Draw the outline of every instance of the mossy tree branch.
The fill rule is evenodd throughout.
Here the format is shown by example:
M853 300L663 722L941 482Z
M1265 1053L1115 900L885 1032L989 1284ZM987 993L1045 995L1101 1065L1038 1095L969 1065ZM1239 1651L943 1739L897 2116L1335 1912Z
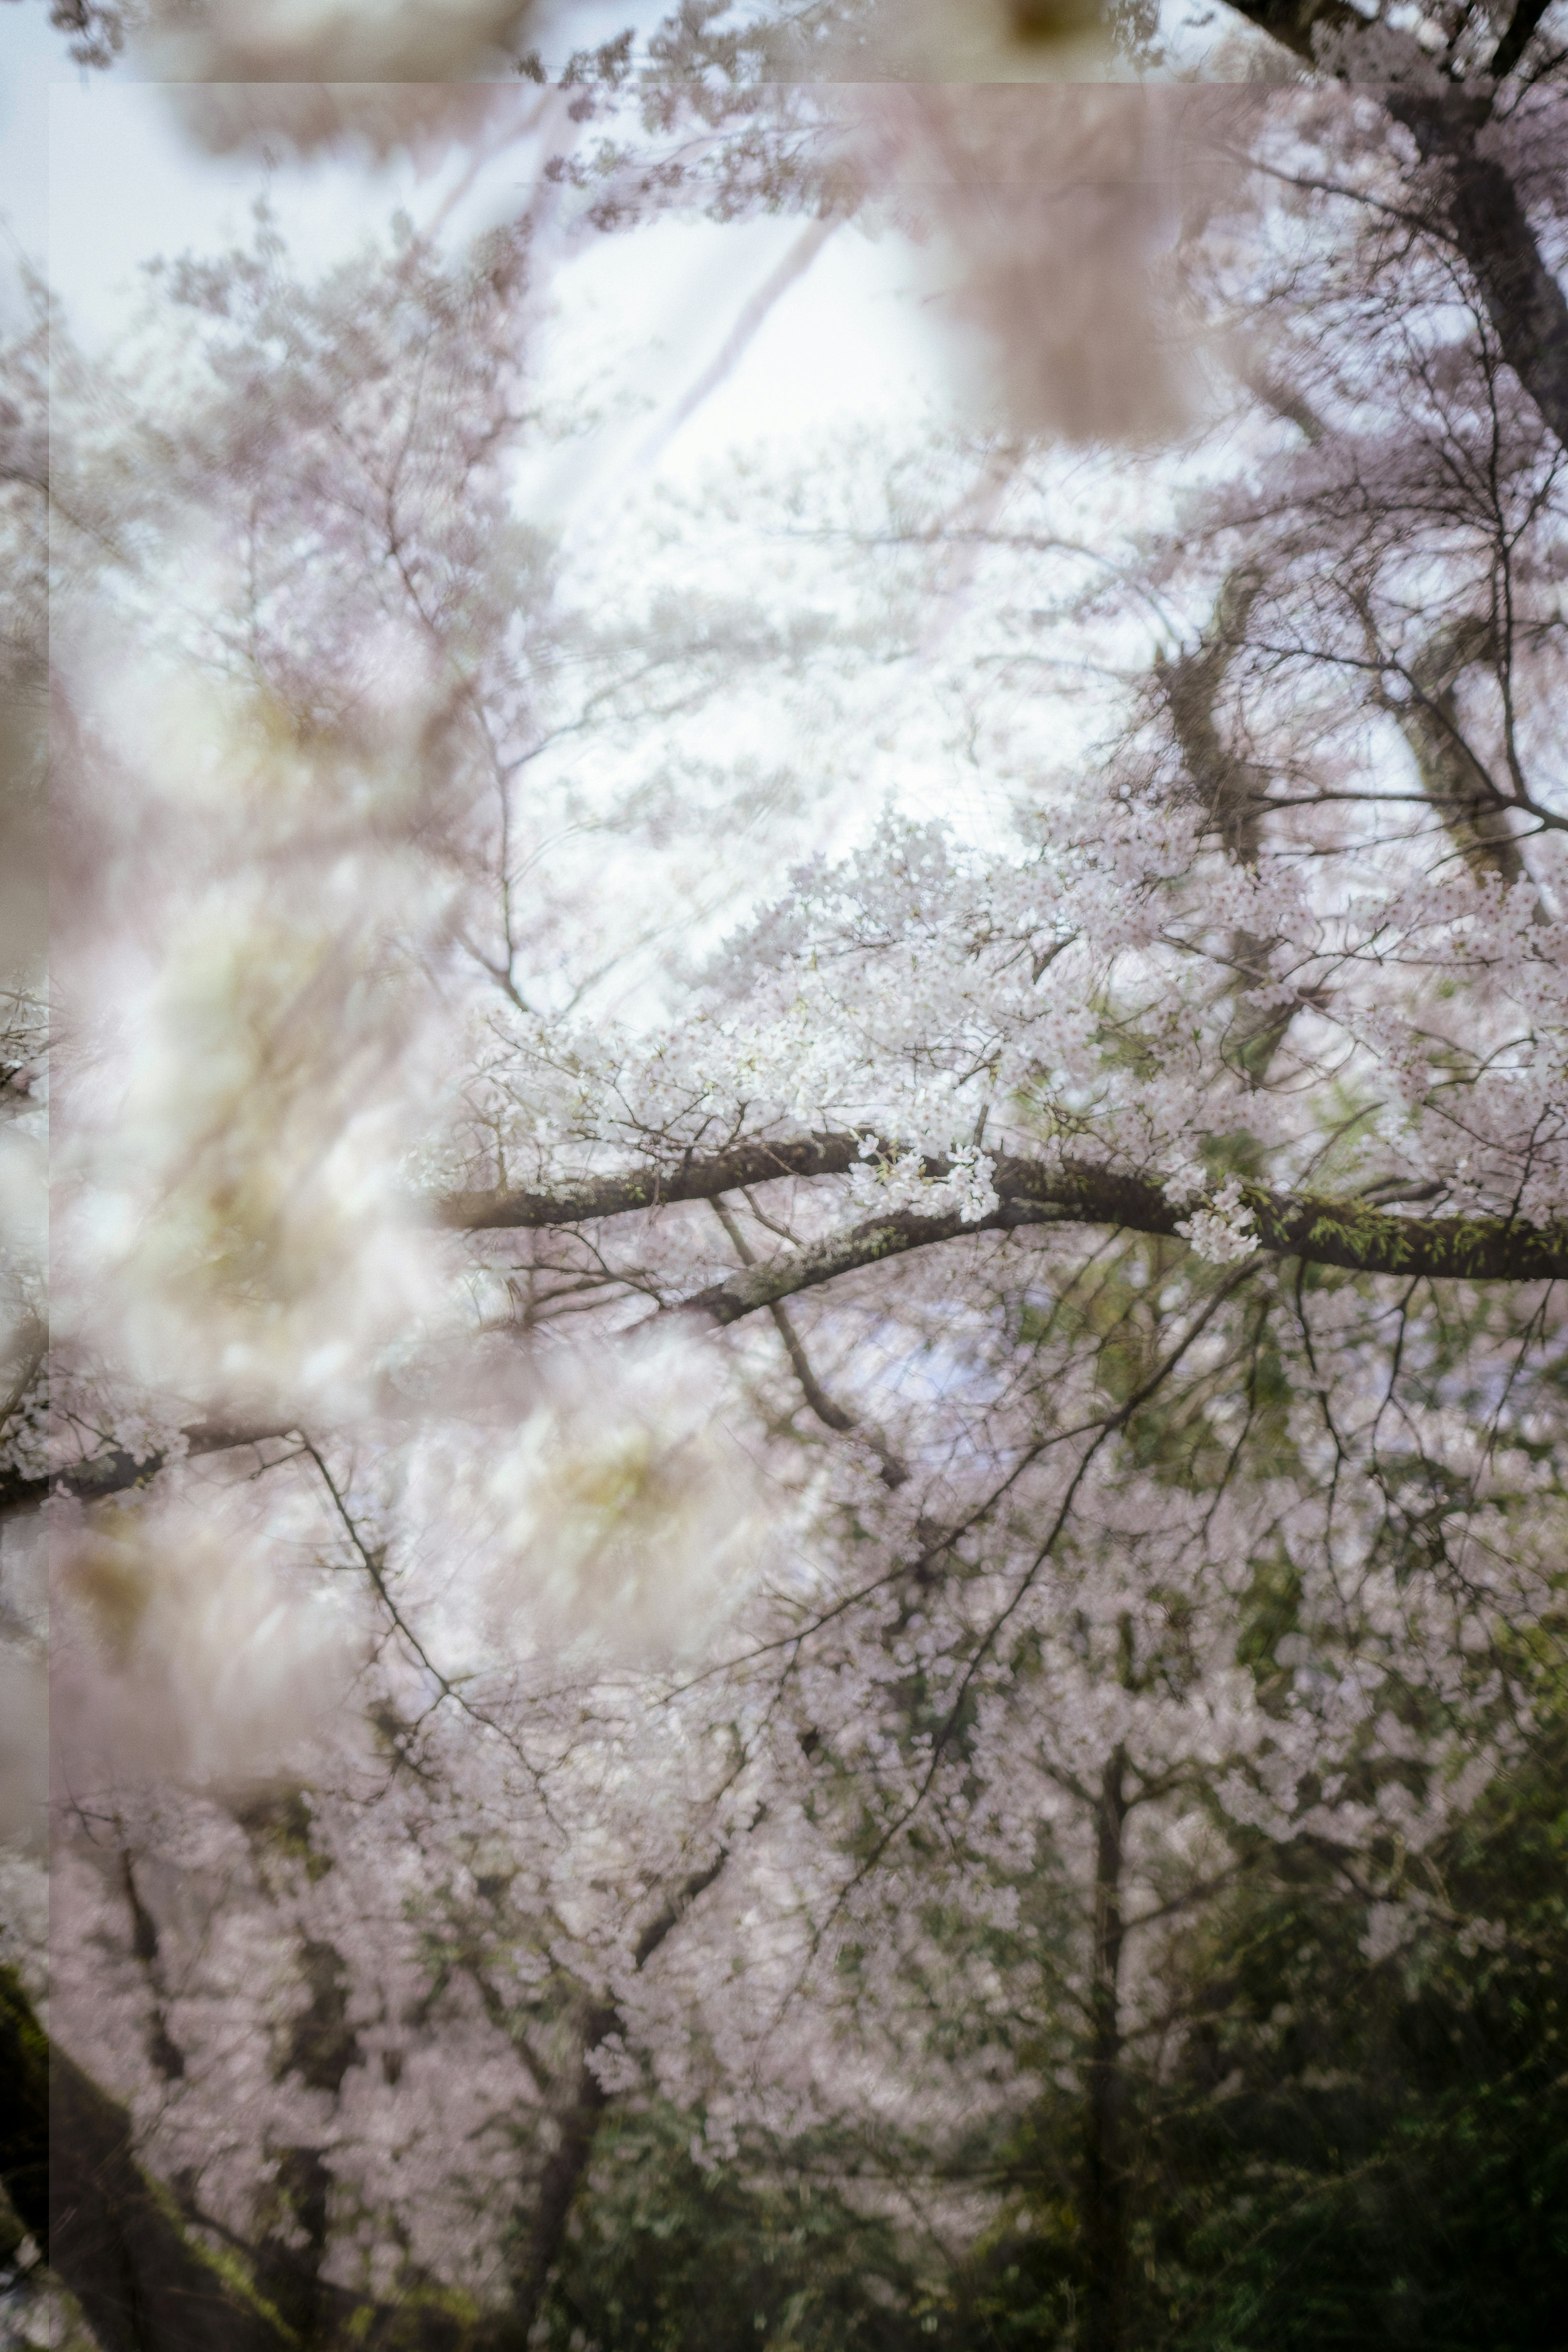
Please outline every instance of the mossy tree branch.
M1151 1178L1072 1163L1051 1166L1018 1155L998 1160L992 1179L999 1205L987 1215L967 1221L956 1209L926 1213L910 1206L869 1218L799 1249L735 1272L678 1305L725 1324L852 1270L968 1235L1047 1223L1083 1224L1174 1238L1191 1206ZM1356 1199L1283 1192L1247 1184L1240 1197L1260 1249L1362 1274L1514 1282L1568 1276L1568 1224L1537 1226L1514 1217L1397 1214ZM441 1223L486 1231L569 1227L664 1201L714 1199L736 1184L735 1165L753 1155L732 1150L706 1161L686 1157L673 1171L563 1186L559 1193L463 1194L441 1203ZM856 1163L860 1139L829 1134L799 1145L755 1146L784 1161L815 1162L815 1173L833 1174ZM938 1184L952 1173L951 1163L937 1156L923 1162L926 1178Z

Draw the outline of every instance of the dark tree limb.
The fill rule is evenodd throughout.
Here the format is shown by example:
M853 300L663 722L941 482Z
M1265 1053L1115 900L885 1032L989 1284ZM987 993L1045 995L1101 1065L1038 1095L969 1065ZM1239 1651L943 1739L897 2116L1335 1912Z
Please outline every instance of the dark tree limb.
M1308 65L1317 64L1323 39L1340 36L1351 36L1366 29L1369 19L1342 0L1231 0L1231 5L1252 24Z
M1237 567L1223 583L1203 643L1173 663L1160 665L1156 672L1191 793L1205 812L1205 827L1234 864L1256 869L1263 848L1262 822L1267 803L1265 780L1230 746L1219 723L1218 704L1227 676L1244 645L1248 621L1264 583L1261 571L1250 564ZM1262 1085L1301 1003L1270 1004L1247 1001L1247 992L1262 988L1273 978L1268 961L1275 941L1239 927L1231 933L1228 954L1240 989L1226 1045L1226 1058L1256 1087ZM1273 403L1288 397L1276 390Z
M689 1151L680 1160L617 1177L586 1178L563 1190L539 1193L510 1191L464 1192L447 1196L438 1205L437 1223L460 1231L554 1227L682 1202L717 1200L721 1194L788 1176L806 1178L846 1172L859 1157L860 1140L857 1136L831 1134L784 1140L753 1140L700 1159Z
M13 2207L56 2275L75 2296L103 2352L300 2352L296 2340L270 2307L210 2259L186 2236L169 2195L136 2163L129 2115L46 2037L16 1972L0 1969L0 2175Z
M1523 0L1489 62L1488 81L1480 88L1438 79L1441 69L1410 40L1410 79L1387 82L1385 61L1373 77L1388 117L1410 131L1425 162L1437 165L1444 176L1447 232L1472 274L1506 360L1560 446L1568 450L1568 300L1542 253L1508 168L1477 144L1493 110L1491 85L1517 65L1545 11L1546 0ZM1327 44L1343 43L1333 68L1339 79L1354 82L1356 37L1369 29L1369 20L1341 0L1231 0L1238 13L1307 64L1321 65Z
M1500 81L1516 68L1552 2L1548 0L1521 0L1498 43L1487 68L1489 78Z
M135 2159L131 2116L47 2036L16 1970L0 1967L0 2185L54 2277L73 2295L101 2352L325 2352L329 2345L360 2352L479 2352L472 2321L436 2300L380 2305L321 2282L309 2335L300 2335L247 2279L256 2251L212 2223L236 2253L220 2263L190 2234L174 2196Z
M161 1452L140 1457L118 1447L89 1457L58 1473L34 1476L13 1473L0 1478L0 1518L41 1505L52 1492L63 1494L87 1503L150 1484L170 1459ZM283 1439L297 1434L297 1424L243 1427L205 1422L189 1424L181 1432L186 1442L184 1459Z
M590 2162L595 2134L611 2098L591 2063L595 2051L619 2026L619 2011L612 2000L594 2002L582 2020L579 2060L565 2098L554 2114L559 2137L544 2167L523 2254L514 2277L510 2310L486 2336L484 2352L524 2352L553 2272L564 2246L569 2216ZM712 1861L683 1881L642 1930L633 1948L633 1965L639 1971L664 1943L698 1898L719 1878L729 1857L729 1846L721 1846Z
M1490 622L1471 618L1441 629L1410 666L1408 675L1414 693L1407 700L1387 704L1412 751L1422 784L1455 846L1479 880L1495 874L1510 889L1526 874L1522 855L1510 827L1509 802L1499 793L1463 733L1457 697L1465 669L1485 664L1496 670L1498 656L1497 632Z
M784 1303L774 1300L768 1308L807 1407L825 1426L839 1435L859 1432L879 1458L881 1480L893 1490L908 1481L908 1466L892 1451L880 1433L851 1413L822 1390ZM721 1201L712 1205L743 1266L750 1269L758 1262L738 1224Z
M846 1226L798 1250L734 1271L696 1294L669 1301L668 1310L704 1316L722 1328L847 1274L916 1251L975 1235L1044 1225L1085 1225L1175 1239L1193 1205L1169 1197L1154 1179L1070 1163L1050 1167L1019 1156L998 1160L992 1179L999 1205L987 1215L968 1221L955 1210L900 1209ZM1274 1192L1258 1185L1242 1185L1239 1205L1252 1215L1251 1234L1262 1251L1352 1273L1512 1283L1568 1277L1568 1221L1538 1226L1510 1216L1404 1216L1361 1200ZM658 1202L712 1200L735 1186L737 1163L750 1167L752 1183L779 1175L841 1173L860 1160L860 1139L851 1134L740 1148L701 1161L689 1155L675 1170L567 1184L559 1193L466 1193L438 1203L438 1222L478 1231L558 1229L633 1212ZM0 1483L0 1514L36 1505L58 1489L89 1501L149 1483L164 1463L113 1451L53 1478L12 1478ZM235 1429L202 1423L186 1433L191 1454L216 1452L293 1435L294 1428ZM952 1173L950 1161L932 1157L922 1163L927 1179L938 1183Z
M724 1325L855 1269L965 1235L1050 1223L1080 1223L1173 1237L1190 1210L1152 1179L1072 1163L1052 1167L1021 1157L1003 1157L992 1175L999 1206L988 1215L967 1222L958 1212L902 1209L864 1221L794 1252L735 1272L678 1305ZM1371 1207L1363 1200L1279 1193L1254 1185L1241 1188L1259 1247L1352 1272L1500 1281L1545 1280L1568 1275L1568 1224L1536 1225L1500 1215L1410 1217ZM678 1196L658 1174L564 1187L560 1194L467 1194L441 1204L441 1222L484 1230L564 1225L623 1213L656 1198L713 1199L732 1186L739 1150L679 1163ZM824 1174L845 1171L859 1160L859 1138L834 1135L764 1149L783 1160L811 1155ZM927 1178L939 1182L952 1172L950 1161L931 1157L922 1164Z
M1396 86L1384 95L1390 118L1410 130L1424 160L1440 165L1447 184L1447 211L1452 237L1476 281L1502 353L1560 446L1568 450L1568 299L1542 256L1510 175L1500 160L1479 149L1477 141L1491 112L1489 99L1453 88L1435 96Z
M1085 2352L1124 2352L1129 2279L1129 2225L1121 1975L1125 1937L1123 1901L1124 1831L1129 1811L1126 1753L1118 1746L1106 1768L1095 1805L1096 1858L1093 1906L1093 1950L1089 2000L1090 2031L1084 2128Z

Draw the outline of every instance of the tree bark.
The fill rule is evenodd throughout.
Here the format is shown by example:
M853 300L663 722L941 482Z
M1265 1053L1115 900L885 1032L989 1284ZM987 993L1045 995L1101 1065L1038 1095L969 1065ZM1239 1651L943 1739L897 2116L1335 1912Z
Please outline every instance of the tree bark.
M679 1303L683 1308L726 1326L773 1302L895 1256L974 1234L1074 1223L1175 1238L1189 1211L1151 1179L1069 1165L1052 1171L1023 1159L1003 1159L992 1177L999 1207L971 1222L955 1211L931 1214L906 1209L844 1229L816 1244L733 1275ZM1511 1218L1397 1216L1358 1201L1274 1193L1259 1186L1243 1185L1240 1203L1252 1216L1251 1233L1263 1252L1363 1274L1505 1281L1556 1279L1568 1274L1568 1224L1536 1227ZM926 1164L933 1179L946 1172L945 1161Z
M599 2123L609 2103L607 2094L589 2063L591 2053L616 2026L616 2011L607 2002L590 2011L584 2023L582 2050L566 2100L554 2116L560 2137L542 2170L522 2257L512 2276L510 2308L488 2339L487 2352L524 2352L555 2266L564 2247L570 2214L589 2164Z
M484 2352L523 2352L564 2246L571 2212L590 2162L597 2129L610 2099L590 2062L593 2053L620 2022L614 2001L595 2002L584 2018L579 2055L565 2100L555 2113L559 2138L543 2168L522 2255L514 2273L509 2310L484 2336ZM690 1874L643 1929L633 1949L633 1968L641 1970L701 1894L718 1879L730 1855L727 1845L704 1868Z
M118 1448L93 1456L49 1476L11 1474L0 1479L0 1517L40 1505L51 1492L64 1493L87 1503L149 1483L169 1458L161 1453L138 1457ZM298 1433L294 1423L248 1428L199 1422L186 1426L182 1434L185 1441L184 1459L268 1442Z
M1105 1769L1097 1811L1089 2054L1085 2141L1083 2221L1086 2269L1083 2352L1122 2352L1127 2341L1128 2223L1120 1979L1124 1936L1121 1892L1123 1831L1128 1809L1125 1793L1126 1758L1119 1746Z
M847 1172L859 1156L860 1138L831 1133L795 1139L758 1139L700 1156L690 1150L666 1164L612 1177L590 1178L544 1192L507 1191L459 1192L438 1202L436 1220L447 1227L468 1231L552 1226L627 1213L674 1202L717 1200L721 1194L791 1176L807 1178Z
M999 1157L992 1179L1000 1206L982 1218L967 1221L956 1212L894 1211L752 1268L743 1268L679 1304L722 1324L881 1258L964 1235L1049 1222L1085 1223L1171 1236L1188 1212L1185 1203L1169 1200L1158 1179L1073 1162L1050 1167L1024 1157ZM1397 1217L1356 1200L1278 1192L1247 1185L1242 1194L1262 1248L1351 1271L1488 1280L1536 1280L1568 1276L1568 1224L1537 1227L1513 1217ZM559 1193L464 1194L441 1204L441 1222L481 1230L559 1228L647 1205L651 1198L710 1199L733 1187L737 1151L679 1163L680 1192L664 1191L662 1175L604 1181L605 1206L584 1207L585 1186L564 1186ZM816 1156L819 1174L841 1173L859 1158L858 1137L816 1137L798 1149ZM923 1162L925 1176L937 1182L952 1174L951 1161L933 1156ZM796 1148L783 1144L757 1148L784 1160ZM633 1202L623 1198L634 1186L644 1197Z
M1251 564L1237 567L1222 585L1205 638L1195 649L1158 671L1175 742L1182 755L1189 792L1205 811L1207 829L1237 866L1255 869L1262 853L1265 798L1260 777L1225 740L1216 708L1228 672L1242 646L1251 613L1263 586L1262 573ZM1225 1048L1226 1059L1255 1086L1262 1086L1300 1004L1264 1005L1237 1002ZM1241 994L1266 985L1273 977L1268 961L1275 941L1239 928L1230 934L1229 955Z
M1568 299L1544 260L1510 176L1500 159L1480 150L1476 142L1491 116L1491 100L1455 87L1435 96L1394 86L1383 101L1391 118L1411 131L1424 161L1436 163L1444 173L1450 232L1477 284L1505 359L1561 446L1568 449Z
M1546 11L1552 0L1521 0L1499 42L1488 67L1489 78L1500 81L1517 66Z

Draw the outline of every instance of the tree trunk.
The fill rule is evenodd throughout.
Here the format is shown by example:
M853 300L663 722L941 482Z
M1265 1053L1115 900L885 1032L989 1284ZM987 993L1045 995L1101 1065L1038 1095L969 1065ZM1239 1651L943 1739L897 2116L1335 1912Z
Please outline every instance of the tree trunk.
M1121 2066L1120 1977L1124 1933L1121 1897L1123 1830L1127 1812L1124 1752L1119 1746L1106 1767L1098 1809L1089 2071L1083 2194L1083 2230L1086 2268L1082 2352L1123 2352L1126 2337L1128 2215L1124 2153L1124 2088Z
M543 2167L524 2251L513 2274L510 2305L506 2314L484 2336L484 2352L523 2352L564 2245L571 2210L591 2159L596 2132L610 2098L590 2063L591 2054L619 2024L619 2012L612 2000L597 2003L584 2018L577 2063L567 2098L554 2115L560 2137ZM681 1920L692 1903L718 1879L729 1856L725 1845L710 1864L689 1875L644 1928L633 1950L633 1966L639 1971Z
M1479 150L1476 141L1490 117L1490 100L1455 88L1436 98L1395 87L1384 100L1390 116L1412 131L1423 159L1442 163L1449 177L1447 209L1452 236L1479 288L1504 357L1560 445L1568 449L1568 301L1542 253L1511 178L1500 160Z
M513 2275L510 2307L491 2340L487 2352L524 2352L553 2269L564 2245L570 2211L588 2167L598 2126L609 2098L588 2062L590 2053L616 2026L618 2013L608 2004L592 2012L584 2024L583 2048L567 2103L557 2112L558 2140L543 2168L523 2255Z
M74 2295L103 2352L299 2352L277 2315L223 2273L186 2237L166 2193L142 2171L133 2157L130 2116L46 2038L17 1977L0 1969L0 2077L6 2085L0 2130L0 2176L18 2218L38 2243L56 2275Z
M1541 250L1510 175L1501 161L1479 150L1476 139L1491 116L1491 98L1455 82L1436 94L1396 80L1381 92L1388 116L1412 131L1424 160L1445 163L1449 175L1447 211L1450 232L1478 286L1505 358L1559 444L1568 449L1568 301ZM1369 20L1340 0L1232 0L1238 12L1308 63L1316 64L1324 37L1343 37L1351 58ZM1490 75L1499 79L1517 64L1544 10L1529 0L1515 14L1490 62ZM1354 79L1351 66L1340 66L1342 79Z

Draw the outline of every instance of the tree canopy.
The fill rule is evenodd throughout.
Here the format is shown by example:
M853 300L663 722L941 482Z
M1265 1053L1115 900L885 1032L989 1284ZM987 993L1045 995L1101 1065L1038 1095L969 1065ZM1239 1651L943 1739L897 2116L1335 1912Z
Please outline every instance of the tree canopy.
M10 297L0 394L7 856L4 1108L4 2121L0 2305L21 2341L133 2352L991 2347L1559 2347L1568 2255L1563 1424L1568 1370L1568 792L1562 736L1568 392L1563 8L1246 6L1195 26L1155 12L697 1L626 26L517 10L56 5L72 58L164 80L170 139L261 174L249 234L158 261L137 323L100 332L26 269ZM812 450L718 453L701 480L657 465L835 241L871 235L914 272L931 397ZM599 499L563 524L545 487L597 425L553 318L586 260L624 290L677 222L722 241L794 217L763 276ZM288 217L313 170L352 187L358 244L331 258Z

